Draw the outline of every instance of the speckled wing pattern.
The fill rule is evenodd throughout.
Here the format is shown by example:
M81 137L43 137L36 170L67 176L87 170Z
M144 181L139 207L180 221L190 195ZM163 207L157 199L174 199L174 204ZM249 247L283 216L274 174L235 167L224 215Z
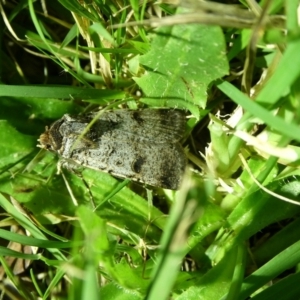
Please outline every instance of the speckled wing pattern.
M73 117L69 115L65 115L50 126L40 138L41 147L57 152L67 161L73 162L93 169L107 172L117 177L130 179L154 186L169 189L178 189L186 164L186 158L180 142L185 129L185 116L183 111L172 109L144 109L142 110L116 110L103 112L97 119L98 114L94 113ZM87 127L92 121L92 125L88 130Z

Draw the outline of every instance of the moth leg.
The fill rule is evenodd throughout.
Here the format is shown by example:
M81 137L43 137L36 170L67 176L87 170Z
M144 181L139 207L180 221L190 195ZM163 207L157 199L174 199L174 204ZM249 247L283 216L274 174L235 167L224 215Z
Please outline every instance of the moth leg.
M63 168L73 173L80 178L87 189L88 191L91 202L92 207L94 210L96 206L95 205L94 198L88 185L88 184L84 178L81 173L76 170L77 169L79 168L78 164L72 162L72 161L62 159L58 161L57 168L57 174L61 174L62 175L69 193L75 206L78 206L78 202L75 197L72 191L70 186L67 181L63 172Z
M75 196L74 195L72 190L67 180L63 171L61 170L63 169L60 169L60 173L62 176L68 191L72 200L72 201L75 206L78 206L78 202Z
M75 163L69 160L65 159L60 159L57 164L57 173L58 175L62 173L62 169L66 169L72 171L72 172L79 167L78 164Z
M63 160L59 160L57 163L57 170L56 174L59 175L63 172L62 171Z
M87 182L82 175L82 173L78 172L74 169L72 169L72 172L78 176L82 181L86 188L89 194L90 199L92 206L93 209L97 208L96 207L94 200L94 198L92 194L91 190Z

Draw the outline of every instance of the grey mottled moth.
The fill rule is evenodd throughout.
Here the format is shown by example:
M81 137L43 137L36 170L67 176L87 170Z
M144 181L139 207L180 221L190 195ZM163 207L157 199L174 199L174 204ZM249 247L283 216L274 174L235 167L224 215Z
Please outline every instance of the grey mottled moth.
M39 138L40 147L58 153L63 159L62 167L73 168L75 164L106 172L121 178L128 178L142 183L173 190L178 189L186 164L186 158L180 142L185 128L185 116L182 111L174 109L145 109L141 110L116 110L103 112L97 119L97 112L74 117L67 114L52 124ZM86 127L94 120L92 127Z

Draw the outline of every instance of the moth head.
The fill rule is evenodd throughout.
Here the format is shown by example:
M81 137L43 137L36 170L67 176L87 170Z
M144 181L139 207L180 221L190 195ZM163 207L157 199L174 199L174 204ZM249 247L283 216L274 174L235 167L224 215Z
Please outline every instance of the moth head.
M39 136L41 137L37 140L40 144L36 146L38 147L47 150L57 152L61 149L63 137L60 132L59 130L62 123L62 122L63 121L59 120L50 126L50 128L46 127L46 129L44 133Z
M54 151L55 145L53 145L53 142L49 133L49 131L46 126L46 132L40 135L40 139L39 137L38 141L40 144L36 146L38 147L47 150Z

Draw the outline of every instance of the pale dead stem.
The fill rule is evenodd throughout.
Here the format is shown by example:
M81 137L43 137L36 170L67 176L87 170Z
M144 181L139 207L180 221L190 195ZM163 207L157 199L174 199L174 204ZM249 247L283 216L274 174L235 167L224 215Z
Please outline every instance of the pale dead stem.
M241 160L243 165L248 172L251 178L258 186L260 188L265 192L270 195L278 199L291 204L298 205L299 207L300 203L298 201L294 200L288 198L273 192L268 189L261 184L255 177L252 173L246 161L242 155L243 154L239 154L239 156Z

